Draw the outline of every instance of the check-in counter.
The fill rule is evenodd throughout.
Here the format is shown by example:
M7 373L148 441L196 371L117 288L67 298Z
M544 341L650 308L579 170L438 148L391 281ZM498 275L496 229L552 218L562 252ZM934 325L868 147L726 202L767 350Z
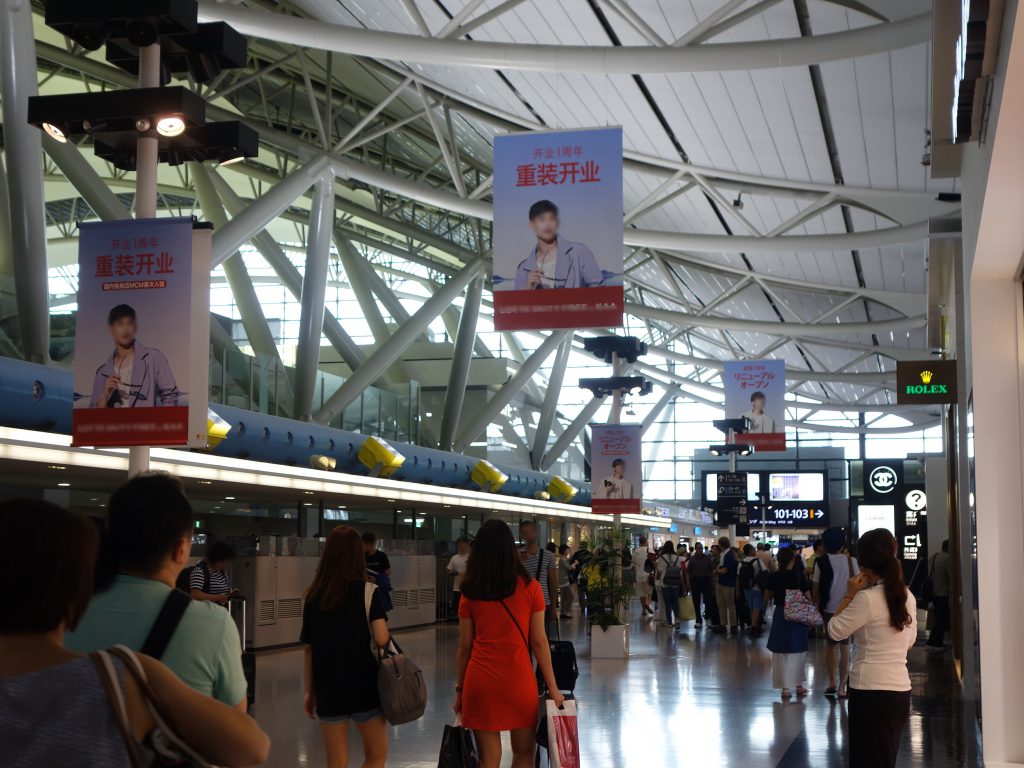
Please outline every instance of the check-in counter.
M313 579L318 561L318 557L297 556L263 556L237 558L233 570L233 582L247 600L247 641L251 649L261 649L298 643L302 623L303 593ZM390 559L392 567L392 600L395 608L389 613L389 627L396 629L433 623L437 617L436 557L393 555Z

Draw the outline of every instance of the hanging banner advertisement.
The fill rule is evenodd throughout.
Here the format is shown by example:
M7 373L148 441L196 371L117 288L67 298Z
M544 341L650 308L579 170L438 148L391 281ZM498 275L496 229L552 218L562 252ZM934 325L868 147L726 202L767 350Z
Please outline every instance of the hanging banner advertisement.
M642 426L638 424L606 424L592 426L591 448L592 510L595 514L640 514L642 506Z
M82 223L80 227L72 443L77 446L173 446L206 447L209 356L209 275L211 255L211 230L194 228L191 218L156 219Z
M749 432L737 437L737 441L753 445L758 452L786 450L785 420L785 360L766 359L768 360L726 361L723 374L726 419L747 417L750 423Z
M495 137L493 167L493 281L495 330L622 327L624 303L622 128L603 128L582 130L507 134Z

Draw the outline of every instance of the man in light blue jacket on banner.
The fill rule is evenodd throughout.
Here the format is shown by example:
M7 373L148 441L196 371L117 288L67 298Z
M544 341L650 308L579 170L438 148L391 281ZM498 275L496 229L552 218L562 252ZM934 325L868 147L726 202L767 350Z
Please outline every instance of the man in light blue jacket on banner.
M515 290L529 290L559 288L580 288L603 286L605 281L603 273L590 249L584 244L563 239L558 234L560 223L557 205L547 200L541 200L531 206L529 212L530 226L537 238L537 242L527 258L518 265Z

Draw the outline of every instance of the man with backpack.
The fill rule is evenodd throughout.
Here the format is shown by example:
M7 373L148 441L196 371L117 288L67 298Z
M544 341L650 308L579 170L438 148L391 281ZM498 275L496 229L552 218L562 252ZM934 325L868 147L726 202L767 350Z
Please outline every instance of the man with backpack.
M694 605L696 619L695 624L696 629L702 629L705 615L711 625L717 625L718 621L717 606L714 597L713 572L713 560L704 550L703 544L699 542L694 545L694 551L687 564L691 595Z
M66 636L66 648L85 654L120 644L160 660L193 689L243 711L247 708L247 687L238 630L229 613L213 603L195 600L175 588L176 579L190 557L194 512L179 480L165 473L149 473L133 477L115 491L109 500L107 529L98 571L97 590L77 628Z
M826 554L816 558L812 578L812 596L821 611L826 627L846 594L849 579L860 573L857 560L847 553L842 553L846 540L845 532L840 528L832 527L823 532L822 539ZM829 684L825 692L827 696L846 697L849 672L850 646L849 638L836 642L826 636L827 642L825 658L828 672ZM838 644L840 652L839 658L838 687L836 669L836 648Z
M679 626L678 611L680 596L685 582L684 565L681 559L676 553L673 543L670 539L664 545L659 555L656 565L656 576L657 582L661 589L662 599L664 603L665 624L671 628Z
M751 637L760 637L763 633L764 592L762 586L761 574L767 572L761 560L757 556L755 546L748 543L743 548L743 557L740 562L738 573L738 583L737 588L743 599L750 615L750 628L747 634Z

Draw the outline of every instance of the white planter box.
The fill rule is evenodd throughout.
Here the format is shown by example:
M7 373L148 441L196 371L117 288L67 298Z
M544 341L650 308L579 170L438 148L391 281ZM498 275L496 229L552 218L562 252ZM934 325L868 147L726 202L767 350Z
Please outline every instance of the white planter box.
M624 624L611 626L604 630L597 626L591 628L591 658L623 659L629 656L629 626Z

